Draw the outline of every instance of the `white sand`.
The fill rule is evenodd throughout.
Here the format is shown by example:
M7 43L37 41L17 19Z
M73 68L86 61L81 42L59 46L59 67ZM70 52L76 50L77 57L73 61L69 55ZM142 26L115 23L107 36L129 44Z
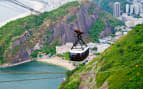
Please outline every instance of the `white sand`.
M72 70L76 68L71 61L64 60L58 57L52 57L50 58L40 58L35 60L37 61L47 63L59 66L63 67L69 70Z

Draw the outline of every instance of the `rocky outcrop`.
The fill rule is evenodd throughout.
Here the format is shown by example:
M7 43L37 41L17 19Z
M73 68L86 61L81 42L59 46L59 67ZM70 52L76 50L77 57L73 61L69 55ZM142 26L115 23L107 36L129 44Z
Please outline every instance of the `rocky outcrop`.
M31 36L29 32L27 30L25 33L21 35L18 39L13 42L10 48L10 49L5 52L5 58L8 59L8 62L13 63L18 63L23 61L30 60L30 55L32 52L32 48L28 45L25 44L25 42L29 39L30 39Z
M94 24L99 17L99 13L102 11L104 11L99 7L97 7L99 6L95 4L97 3L89 2L83 5L81 5L80 9L75 13L73 13L75 14L71 13L71 17L70 15L66 20L62 21L61 21L57 23L49 29L52 29L54 33L53 34L53 41L58 40L61 44L65 44L67 42L73 42L74 40L74 31L75 27L77 29L79 29L84 32L84 35L85 37L88 36L88 32L93 24ZM114 29L106 22L105 21L106 26L104 30L100 35L101 38L107 36L109 34L113 33ZM94 6L94 10L92 15L89 14L89 11L91 6ZM76 18L77 19L73 20L73 22L69 22L69 20L74 16L76 16Z

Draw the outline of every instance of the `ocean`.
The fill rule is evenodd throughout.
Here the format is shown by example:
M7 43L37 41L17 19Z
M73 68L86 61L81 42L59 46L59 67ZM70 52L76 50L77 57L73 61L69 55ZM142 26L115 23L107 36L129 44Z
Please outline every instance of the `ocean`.
M61 84L64 79L63 78L67 75L63 74L34 74L35 73L38 72L61 72L63 73L67 71L66 69L56 66L45 63L37 62L31 62L29 63L28 63L20 65L14 67L4 68L0 69L0 72L29 72L33 72L33 73L33 74L6 74L8 73L2 74L0 73L0 89L57 89L60 84ZM24 80L26 81L14 81L16 80ZM27 80L28 79L38 79L36 80ZM5 81L12 81L10 82L3 82ZM49 79L50 78L52 79Z

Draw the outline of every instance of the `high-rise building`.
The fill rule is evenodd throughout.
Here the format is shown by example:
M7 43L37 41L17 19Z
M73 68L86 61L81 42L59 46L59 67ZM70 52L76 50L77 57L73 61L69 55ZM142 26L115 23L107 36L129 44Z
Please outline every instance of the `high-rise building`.
M120 2L115 2L113 6L113 16L118 17L120 17L121 12L120 9Z
M130 14L134 14L134 5L131 5L130 8Z
M136 3L134 5L134 10L136 15L139 15L140 11L139 5L140 4Z
M142 3L139 3L140 14L141 13L143 13L143 7Z
M126 13L129 14L130 10L130 5L128 4L126 4Z

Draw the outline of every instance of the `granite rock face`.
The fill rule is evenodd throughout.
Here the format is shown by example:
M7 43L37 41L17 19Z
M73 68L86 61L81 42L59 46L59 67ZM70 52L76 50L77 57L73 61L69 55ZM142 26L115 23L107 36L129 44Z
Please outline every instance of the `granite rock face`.
M32 52L33 49L28 45L27 46L25 42L31 37L30 33L26 31L23 35L21 35L18 39L13 42L10 48L10 49L5 52L5 58L9 60L7 61L11 63L16 63L28 60L30 60L30 56Z
M53 31L53 40L58 40L61 44L65 44L67 42L73 42L74 40L74 29L78 29L84 32L84 35L85 37L88 36L88 32L93 24L94 24L99 17L99 15L100 11L104 11L99 7L94 3L90 2L84 5L81 5L81 8L76 11L77 12L73 14L66 19L67 20L61 21L57 23L49 29L52 29ZM109 34L113 33L114 29L106 22L105 21L106 26L103 32L100 34L100 38L107 36ZM89 14L89 11L91 6L95 6L93 7L95 8L92 15ZM69 18L70 19L74 16L76 16L76 20L75 18L72 22L69 22Z

